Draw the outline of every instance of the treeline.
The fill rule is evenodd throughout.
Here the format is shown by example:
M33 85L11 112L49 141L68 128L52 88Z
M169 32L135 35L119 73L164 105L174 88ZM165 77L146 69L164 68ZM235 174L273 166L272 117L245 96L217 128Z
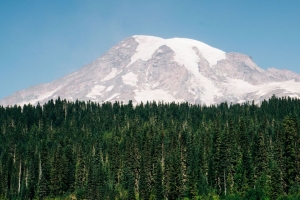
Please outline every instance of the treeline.
M0 107L0 199L49 199L53 198L70 199L156 199L160 200L197 199L300 199L300 135L299 131L300 99L272 97L269 101L263 101L259 107L253 103L229 105L225 103L214 106L151 102L137 105L118 103L69 102L59 99L50 101L44 105L30 105L7 107Z

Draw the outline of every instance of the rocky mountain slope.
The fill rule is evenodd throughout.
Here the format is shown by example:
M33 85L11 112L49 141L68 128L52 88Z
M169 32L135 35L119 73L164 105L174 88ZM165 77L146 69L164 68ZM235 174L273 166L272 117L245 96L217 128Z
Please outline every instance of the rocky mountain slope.
M126 103L131 100L135 103L150 101L179 102L186 101L193 103L210 105L226 101L236 103L241 103L253 100L257 102L270 97L274 94L280 96L300 97L300 75L290 71L274 69L263 70L256 65L249 56L238 53L227 53L195 40L180 38L165 39L149 36L133 36L122 41L96 60L77 71L50 83L38 85L18 92L1 100L0 105L31 104L43 103L53 98L60 98L72 101L77 100L89 100L97 102L116 101L122 101Z

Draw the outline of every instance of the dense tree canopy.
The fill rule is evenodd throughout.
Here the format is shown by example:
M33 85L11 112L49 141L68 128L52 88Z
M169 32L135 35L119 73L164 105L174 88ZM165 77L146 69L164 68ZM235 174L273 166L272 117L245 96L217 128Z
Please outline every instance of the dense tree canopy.
M208 106L193 105L186 103L163 103L149 102L133 106L131 101L127 104L119 103L68 102L60 99L50 101L44 105L30 105L7 107L0 107L0 199L49 199L53 198L70 199L179 199L299 199L300 193L300 135L299 131L300 103L299 99L273 97L257 106L254 102L234 105L223 104Z

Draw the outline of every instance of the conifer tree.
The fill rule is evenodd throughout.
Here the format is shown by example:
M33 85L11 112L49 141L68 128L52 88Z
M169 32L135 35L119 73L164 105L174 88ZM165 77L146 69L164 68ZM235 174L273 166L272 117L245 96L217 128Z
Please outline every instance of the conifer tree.
M219 125L219 121L216 121L214 125L214 132L212 152L212 156L210 166L211 171L211 175L210 179L212 186L218 190L219 190L219 194L221 192L220 189L221 185L221 176L222 172L221 165L221 159L222 159L220 154L221 142L221 138Z
M62 195L63 191L63 182L62 178L63 174L63 164L66 164L62 162L62 154L61 145L59 144L55 149L53 157L51 161L50 178L50 183L49 188L50 186L51 195L55 197L56 196Z
M227 192L228 184L227 186L228 180L228 173L230 165L230 160L229 155L230 151L229 146L229 139L227 131L223 131L225 132L223 133L220 148L220 158L219 158L221 162L220 167L220 187L221 189L220 194L227 196Z
M271 177L271 193L270 195L271 199L277 199L280 195L284 194L283 193L282 177L280 171L280 170L276 162L274 161L272 162Z
M256 156L256 175L259 177L263 175L266 171L267 167L267 150L265 145L264 136L262 132L262 131L259 133L257 147L258 148L257 151L258 152Z
M164 196L162 184L162 171L160 161L159 161L154 165L156 165L155 169L156 169L155 171L154 182L155 186L154 184L154 194L157 200L158 199L164 199Z
M77 191L82 191L84 189L85 185L85 181L86 177L85 178L86 173L85 172L86 168L85 167L85 163L83 155L82 150L83 149L79 148L77 158L76 168L75 181L75 187Z
M147 180L147 176L145 166L144 158L142 156L140 164L140 171L139 188L139 197L142 199L147 199L148 195L148 189Z
M286 192L288 192L291 187L295 184L295 180L297 173L296 157L297 139L297 129L295 121L292 116L286 116L284 119L283 123L285 138L285 145L284 143L285 150L284 154L285 160L285 175L284 180L287 187L286 188Z

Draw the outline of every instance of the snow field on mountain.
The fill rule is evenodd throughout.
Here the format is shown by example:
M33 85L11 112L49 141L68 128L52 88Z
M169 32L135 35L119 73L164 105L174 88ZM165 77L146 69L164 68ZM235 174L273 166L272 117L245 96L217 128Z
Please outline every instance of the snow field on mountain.
M237 97L241 97L246 94L249 93L254 93L258 96L263 96L267 94L272 92L272 91L280 89L285 90L285 93L300 93L300 84L299 82L295 82L295 80L291 80L282 82L275 82L267 83L259 85L253 85L249 83L239 79L236 79L228 78L228 76L226 82L223 83L223 85L226 89L227 92Z
M120 93L116 93L111 96L112 97L107 98L104 102L110 101L114 99L115 98L120 95Z
M107 81L113 78L118 74L118 70L116 68L112 68L109 74L105 76L102 80L103 81Z
M28 104L34 105L52 96L53 96L54 93L58 91L61 87L58 87L58 88L48 92L42 94L37 96L37 97L33 99L28 101L24 101L20 103L21 105Z
M122 76L122 79L123 83L128 84L126 85L137 86L137 83L138 79L137 75L132 72L131 72L127 73L128 74Z
M107 87L106 92L111 91L114 87L114 85L110 85L112 86Z
M193 77L191 80L190 86L188 90L191 94L193 94L195 100L196 100L198 96L203 103L204 101L206 105L210 105L216 103L214 99L216 98L214 97L219 97L223 96L223 95L219 89L219 88L216 87L213 81L204 76L199 73L198 75Z
M285 93L300 93L300 84L299 82L295 82L295 80L288 80L290 81L278 82L274 82L261 85L259 85L257 86L258 90L256 94L260 96L262 96L274 90L279 89L285 90L284 94Z
M207 60L211 67L216 64L220 60L226 59L226 53L218 49L212 47L206 44L199 41L183 38L179 38L165 39L157 37L149 36L133 36L139 44L136 50L136 53L132 56L131 61L128 66L140 59L144 61L148 61L152 56L155 51L159 49L159 47L165 45L171 48L175 53L174 60L186 67L195 68L198 64L199 58L195 51L194 52L193 47L197 47L202 56ZM196 68L192 70L197 70L197 66Z
M96 96L101 95L103 90L106 88L105 86L101 85L95 85L91 90L86 96L86 97L91 98L96 98Z
M245 81L238 79L234 79L227 77L225 83L224 81L223 86L226 90L226 92L231 94L237 97L243 96L245 93L246 90L248 92L246 93L251 93L257 91L258 88L255 86Z

